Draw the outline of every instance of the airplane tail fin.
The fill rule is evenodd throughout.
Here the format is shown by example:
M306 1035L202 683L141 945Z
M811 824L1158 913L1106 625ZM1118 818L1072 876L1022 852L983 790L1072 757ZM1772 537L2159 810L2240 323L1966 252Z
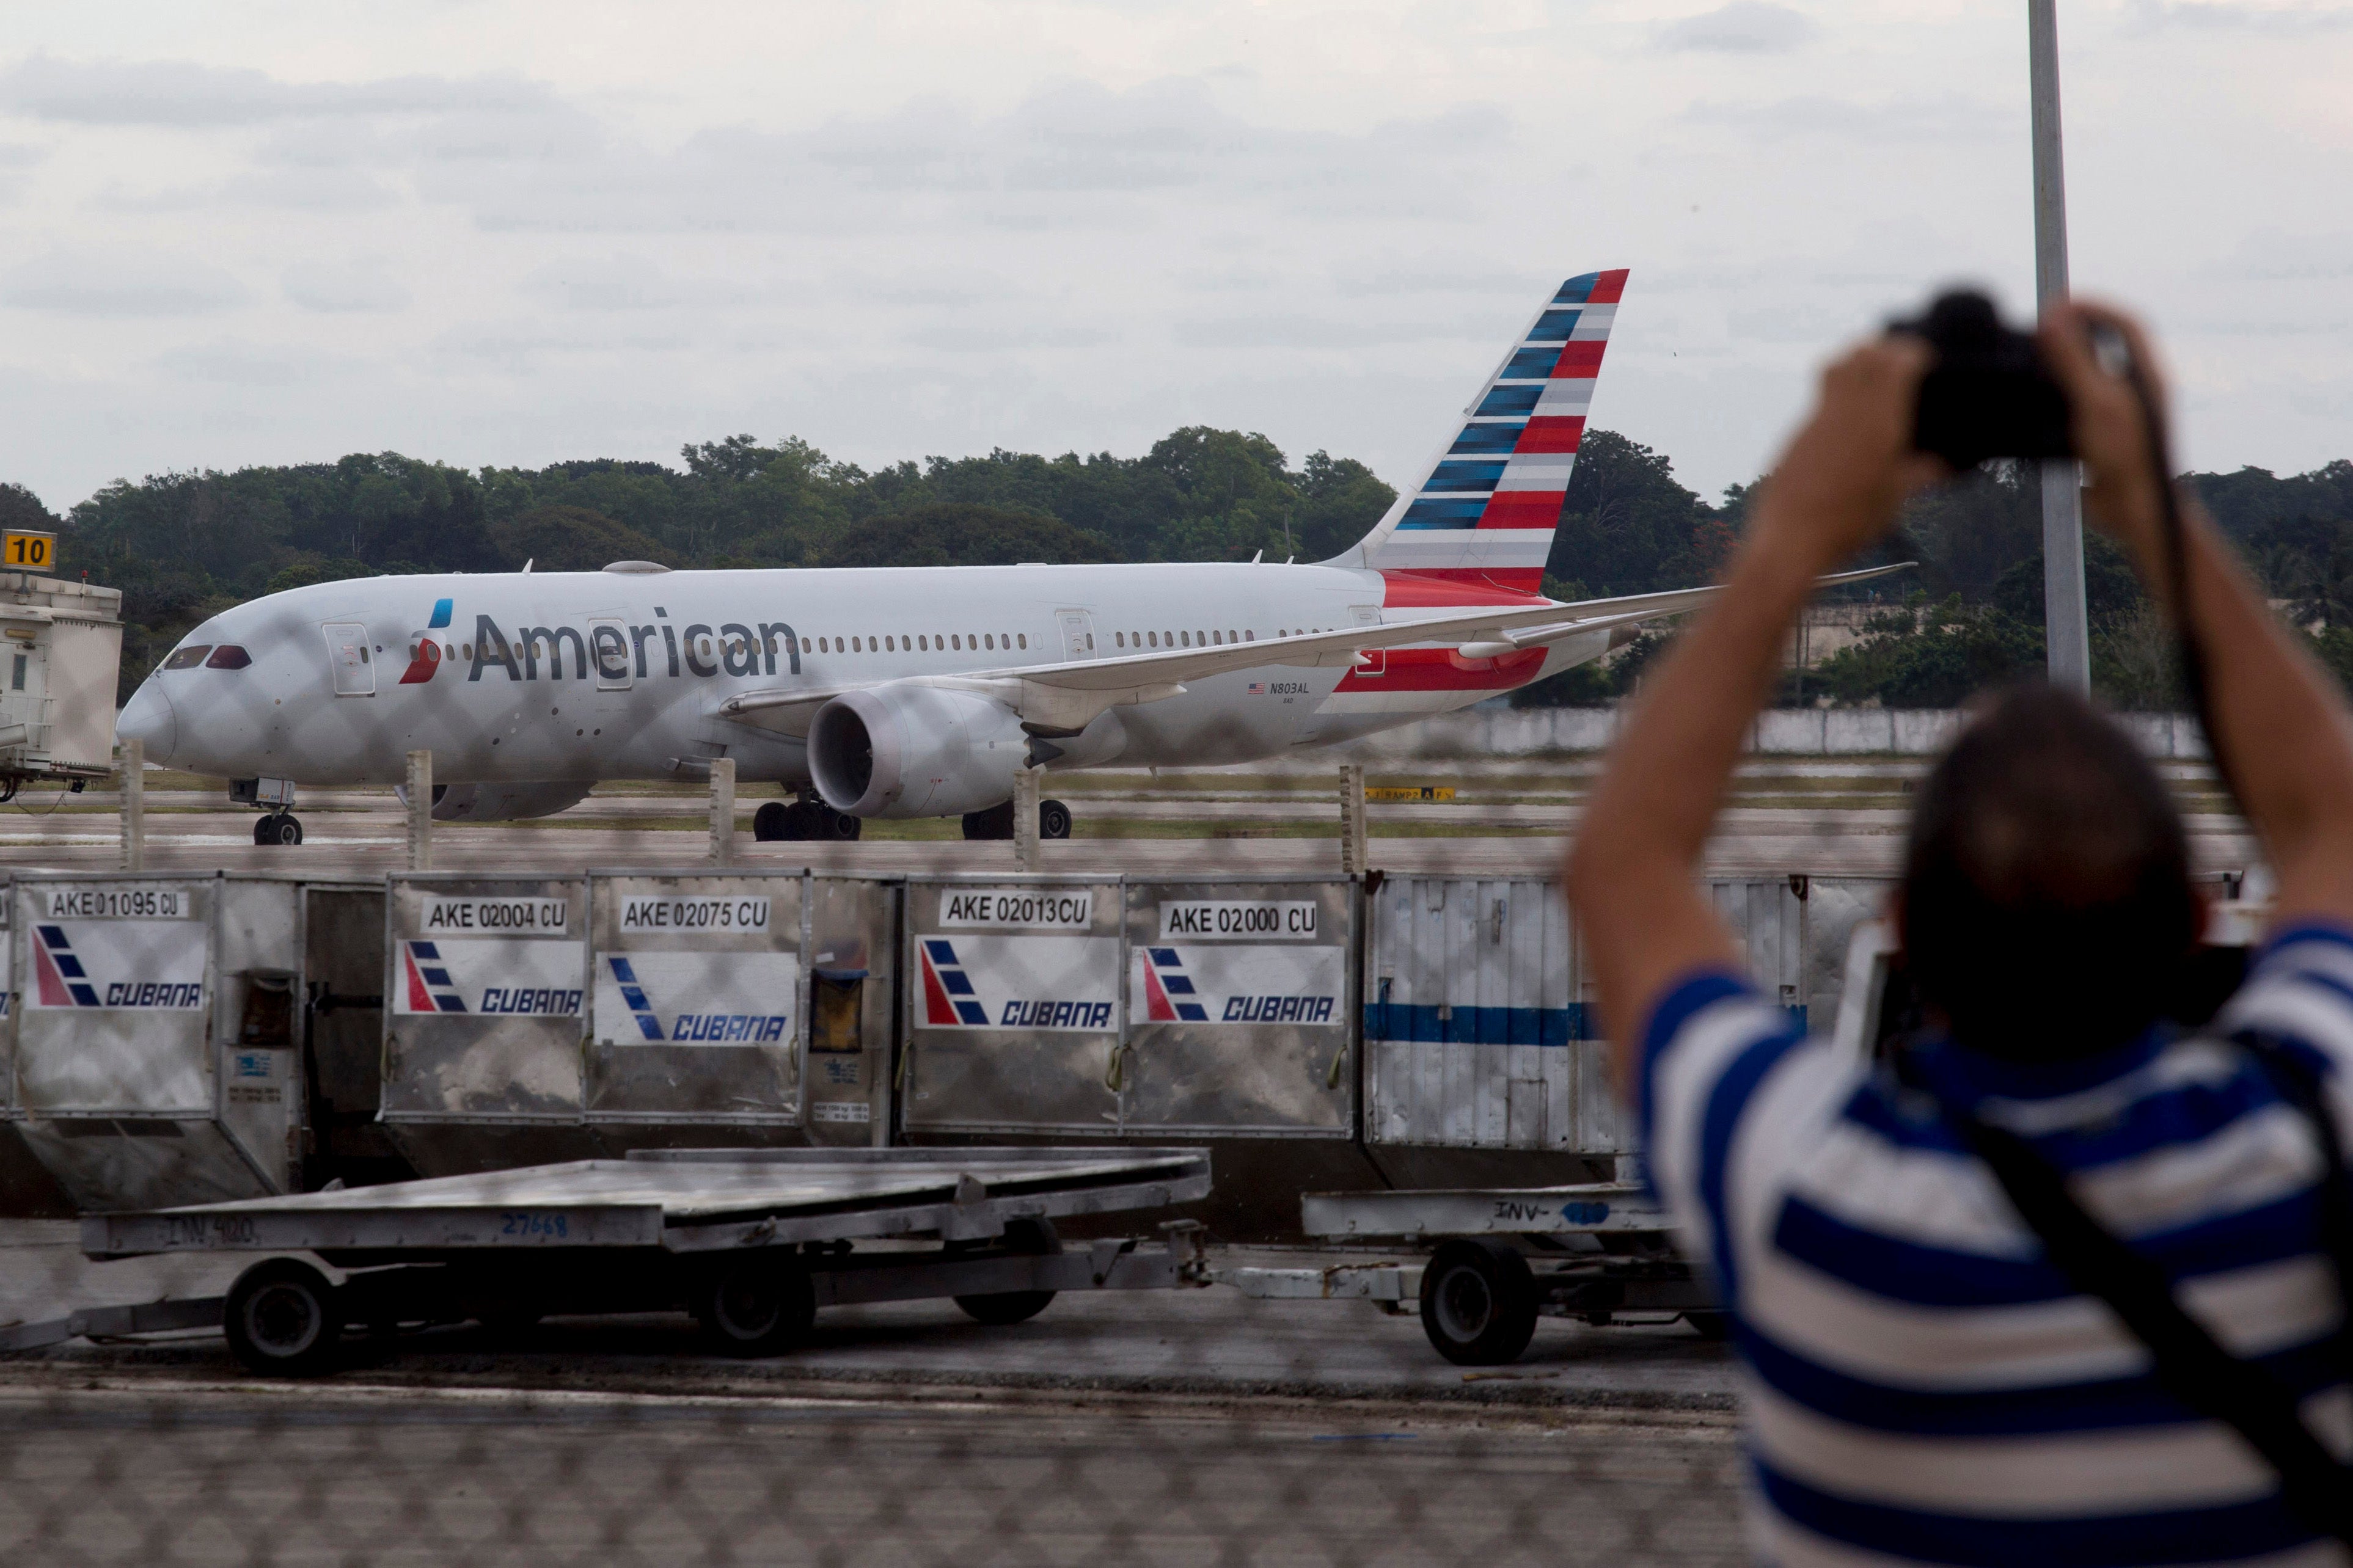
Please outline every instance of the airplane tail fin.
M1373 568L1390 577L1389 604L1477 602L1484 597L1536 594L1551 547L1609 330L1629 271L1622 268L1579 275L1562 283L1470 405L1460 432L1432 461L1419 487L1401 498L1369 535L1330 564Z

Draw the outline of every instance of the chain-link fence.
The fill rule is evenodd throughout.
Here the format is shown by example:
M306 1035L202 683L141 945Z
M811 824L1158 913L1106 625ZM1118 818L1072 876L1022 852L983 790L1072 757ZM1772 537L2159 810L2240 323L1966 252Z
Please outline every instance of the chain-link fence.
M1550 1319L1518 1363L1472 1372L1440 1361L1414 1321L1359 1302L1261 1301L1210 1289L1067 1295L1029 1323L986 1327L944 1300L828 1310L792 1353L748 1362L709 1355L683 1314L552 1319L532 1327L461 1324L347 1339L336 1372L303 1383L254 1379L204 1331L62 1345L0 1358L0 1561L23 1564L990 1563L1687 1563L1739 1560L1738 1466L1725 1352L1678 1325L1596 1327ZM249 1257L164 1257L89 1264L68 1223L0 1223L0 1317L28 1318L107 1303L217 1295Z

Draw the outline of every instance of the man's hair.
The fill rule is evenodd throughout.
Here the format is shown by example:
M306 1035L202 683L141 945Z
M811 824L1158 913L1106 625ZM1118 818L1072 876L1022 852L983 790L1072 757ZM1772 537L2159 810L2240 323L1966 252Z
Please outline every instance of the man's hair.
M2015 1060L2082 1056L2130 1041L2162 1015L2200 929L2202 907L2190 884L2185 830L2164 784L2131 739L2082 699L2037 682L2008 690L1966 729L1924 782L1913 816L1901 888L1900 918L1908 973L1922 1000L1947 1015L1957 1041Z

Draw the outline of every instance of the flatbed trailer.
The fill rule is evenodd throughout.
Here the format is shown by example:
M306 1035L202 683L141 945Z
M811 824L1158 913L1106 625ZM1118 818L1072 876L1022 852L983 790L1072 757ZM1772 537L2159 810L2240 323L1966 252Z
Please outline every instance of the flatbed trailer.
M777 1354L802 1340L818 1307L948 1297L979 1321L1011 1324L1037 1314L1061 1290L1166 1289L1209 1283L1198 1225L1165 1224L1158 1246L1113 1238L1065 1252L1053 1226L1055 1218L1168 1206L1208 1195L1210 1161L1199 1149L972 1149L639 1151L630 1156L159 1210L89 1215L82 1220L81 1250L93 1260L199 1251L272 1254L245 1270L224 1298L95 1310L0 1331L0 1350L24 1350L80 1335L118 1335L218 1325L241 1363L258 1373L302 1376L332 1368L347 1329L382 1332L471 1320L494 1328L521 1329L546 1315L689 1310L713 1349L736 1355Z
M1220 1272L1219 1280L1261 1299L1365 1300L1397 1315L1418 1310L1433 1349L1459 1365L1492 1365L1513 1362L1527 1347L1538 1316L1577 1317L1597 1325L1627 1321L1670 1321L1679 1317L1710 1338L1725 1334L1727 1320L1710 1289L1674 1250L1668 1218L1644 1185L1619 1182L1529 1189L1468 1189L1306 1194L1302 1198L1303 1231L1335 1243L1393 1239L1432 1247L1426 1262L1343 1260L1314 1268L1240 1268Z

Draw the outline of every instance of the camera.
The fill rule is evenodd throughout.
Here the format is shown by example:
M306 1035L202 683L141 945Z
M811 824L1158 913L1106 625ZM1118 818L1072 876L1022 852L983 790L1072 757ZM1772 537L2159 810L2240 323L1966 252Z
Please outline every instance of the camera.
M1913 439L1915 449L1941 458L1956 470L1965 470L1992 458L2034 459L2074 457L2069 409L2063 390L2046 367L2034 337L2004 325L1991 300L1979 291L1963 289L1941 294L1917 319L1890 322L1890 331L1912 333L1926 342L1936 356L1919 386Z

